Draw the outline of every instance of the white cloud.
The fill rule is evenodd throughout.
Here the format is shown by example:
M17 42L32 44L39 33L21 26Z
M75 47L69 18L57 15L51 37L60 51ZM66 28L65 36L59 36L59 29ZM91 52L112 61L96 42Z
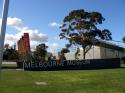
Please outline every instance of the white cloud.
M53 22L49 24L50 27L54 27L58 28L62 25L56 22Z
M39 42L35 41L30 41L31 50L35 50L37 45L40 44Z
M7 20L7 26L13 27L14 28L18 30L19 31L15 34L9 34L7 33L5 37L5 43L7 43L11 45L11 46L15 44L20 39L24 32L25 34L26 32L29 33L30 39L31 49L33 50L37 47L35 46L43 42L46 42L48 38L48 36L47 35L42 33L35 29L36 30L32 29L28 28L30 27L24 26L23 27L23 23L21 19L15 17L11 18L13 17L8 17ZM0 17L0 25L2 21L2 20Z
M46 34L41 33L37 30L33 30L28 28L29 27L24 27L26 28L21 29L21 31L16 34L16 37L19 39L23 34L24 33L29 33L30 39L31 41L42 42L46 42L48 38Z
M14 45L17 41L18 39L12 34L6 34L5 39L5 44L9 44L10 46Z
M18 18L14 17L8 17L7 20L7 25L11 27L18 29L16 30L21 30L23 27L22 20ZM2 21L1 17L0 20L0 26L2 22Z
M28 27L23 25L23 21L21 19L14 17L8 17L7 22L7 26L14 28L18 31L16 34L9 34L7 33L5 37L5 45L6 43L10 44L10 46L14 45L19 40L23 34L23 33L27 33L25 32L29 33L30 39L31 50L35 50L36 46L39 44L44 42L45 43L46 41L47 47L48 45L51 51L53 50L57 50L62 48L61 47L59 44L55 43L51 43L47 42L48 37L47 35L40 32L36 29L32 29ZM52 22L54 23L49 24L49 26L54 27L58 27L61 25L56 23L57 22ZM2 21L0 17L0 25Z
M23 27L22 20L18 18L14 17L15 18L8 17L7 20L7 25L13 27L15 27L17 29L21 29Z
M6 34L5 39L7 40L14 41L18 39L12 34Z
M51 50L56 50L61 49L61 46L57 43L47 43L45 44L51 48Z
M48 38L46 34L39 33L38 30L36 30L29 32L30 34L30 38L32 41L43 42L47 41Z
M39 44L47 41L48 37L46 34L41 33L37 30L33 30L28 28L24 28L26 29L22 29L18 34L17 32L16 36L18 39L19 41L19 39L23 34L24 33L28 32L30 37L30 41L31 49L33 50L37 47L35 46Z

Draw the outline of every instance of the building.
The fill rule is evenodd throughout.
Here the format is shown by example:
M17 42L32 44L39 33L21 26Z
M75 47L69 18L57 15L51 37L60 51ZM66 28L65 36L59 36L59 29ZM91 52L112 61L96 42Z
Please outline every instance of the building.
M99 43L102 45L98 46L93 46L86 54L85 58L88 59L102 59L111 58L115 58L124 57L125 55L125 53L124 48L120 47L116 45L111 44L104 42ZM66 53L65 55L67 60L75 60L75 53L77 52L69 52L71 53ZM81 48L80 51L78 55L78 59L83 59L83 51Z
M29 34L28 33L24 33L24 34L20 39L18 42L18 52L21 59L25 59L29 56L30 52L30 43Z

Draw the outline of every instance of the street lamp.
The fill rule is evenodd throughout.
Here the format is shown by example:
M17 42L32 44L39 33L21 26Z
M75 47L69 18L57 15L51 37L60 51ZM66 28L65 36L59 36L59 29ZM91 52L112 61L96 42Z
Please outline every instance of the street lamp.
M2 17L2 23L1 27L0 40L0 72L2 68L3 55L4 43L6 29L7 18L8 14L9 2L9 0L4 0L3 6Z

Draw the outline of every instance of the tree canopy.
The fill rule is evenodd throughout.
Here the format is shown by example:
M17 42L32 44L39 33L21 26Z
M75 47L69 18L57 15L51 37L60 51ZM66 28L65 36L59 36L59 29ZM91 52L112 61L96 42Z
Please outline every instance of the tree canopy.
M35 50L33 55L35 59L45 61L45 57L47 56L47 50L45 50L49 47L44 44L38 44L40 45L36 46L36 50Z
M10 48L11 49L7 48L5 50L4 48L3 56L3 60L18 60L19 58L18 51L16 49Z
M66 46L67 48L71 47L73 45L77 45L82 47L83 49L83 57L85 60L85 55L89 50L90 48L91 50L91 46L96 44L96 41L100 39L105 40L110 40L112 39L111 34L111 32L107 29L102 30L98 28L97 24L103 24L101 23L105 20L101 13L97 12L87 12L82 9L77 9L79 10L74 10L72 11L64 18L62 26L60 27L61 31L60 36L59 34L60 38L61 39L65 39L69 41L68 45L67 43Z
M125 43L125 37L122 38L123 43Z

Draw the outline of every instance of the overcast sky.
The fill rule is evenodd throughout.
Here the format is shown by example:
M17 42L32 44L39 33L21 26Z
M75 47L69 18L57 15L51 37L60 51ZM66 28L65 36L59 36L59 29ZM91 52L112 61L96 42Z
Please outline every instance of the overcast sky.
M59 25L63 22L63 18L72 10L77 9L83 9L86 11L90 12L97 11L101 13L103 13L102 14L106 20L104 22L100 27L100 29L104 29L104 28L108 29L112 32L113 36L112 34L113 39L117 41L121 41L121 39L125 34L125 0L10 0L9 12L7 26L6 40L5 43L9 43L11 45L16 44L19 39L24 32L29 32L31 41L31 46L33 50L36 46L37 45L44 42L49 46L49 51L57 50L65 46L66 41L62 40L61 39L60 41L58 36L60 32ZM1 20L2 6L3 0L0 0L0 22Z

